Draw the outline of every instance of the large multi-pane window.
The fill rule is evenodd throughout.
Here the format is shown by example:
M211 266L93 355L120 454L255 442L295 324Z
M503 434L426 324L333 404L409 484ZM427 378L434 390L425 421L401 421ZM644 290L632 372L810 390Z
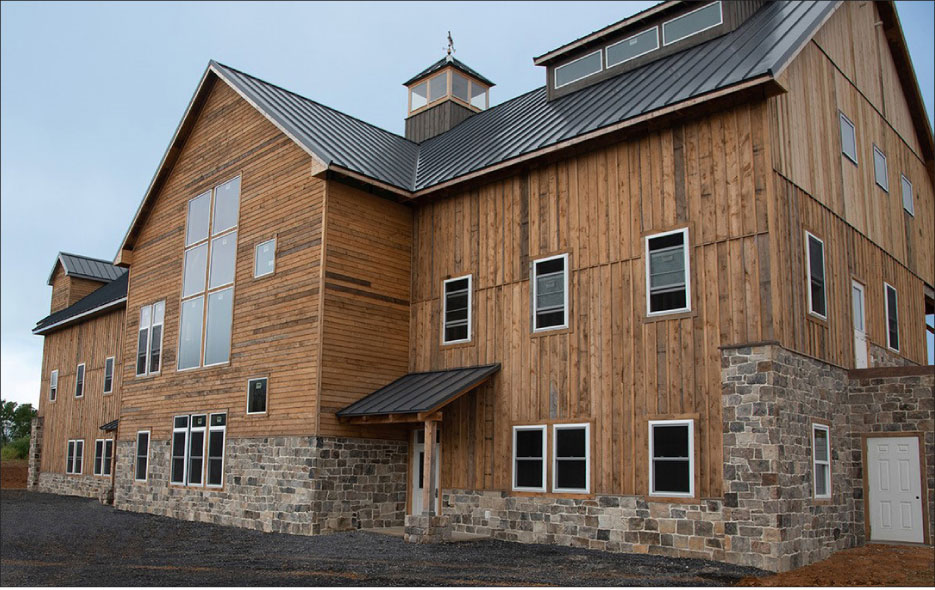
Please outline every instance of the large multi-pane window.
M66 474L81 474L83 465L83 452L84 440L67 440L66 467Z
M898 310L898 298L896 289L887 283L884 283L886 312L887 346L894 351L899 351L899 333Z
M538 260L533 263L532 287L533 291L533 331L564 328L568 326L568 258L567 253Z
M818 424L813 424L813 489L815 498L831 498L830 448L830 431L827 426Z
M177 485L202 486L206 483L210 486L220 486L222 470L224 446L224 433L226 422L226 414L194 414L174 417L171 453L170 482ZM206 446L208 458L206 466Z
M58 370L53 370L50 375L49 396L49 401L53 402L56 400L58 385Z
M443 328L443 343L447 344L471 341L471 293L472 275L461 277L444 281L443 308L444 323Z
M537 491L544 492L546 487L546 470L545 461L546 439L546 428L543 424L532 426L513 426L513 489L521 491Z
M649 422L650 466L650 494L660 496L681 496L690 497L694 495L694 459L693 420L661 420Z
M648 315L688 311L690 310L690 269L688 239L688 228L647 236L645 245L646 250L647 299Z
M165 302L161 301L153 304L141 306L140 311L140 320L138 330L138 347L136 369L136 376L149 375L159 373L161 366L161 353L164 329L165 307Z
M113 439L96 439L95 444L94 468L93 475L104 476L111 476L111 466L113 454Z
M179 370L228 363L230 354L230 347L240 191L240 177L236 177L189 201L186 228L178 360Z
M808 279L808 300L810 313L826 319L825 274L824 251L823 242L812 234L806 231L806 244Z

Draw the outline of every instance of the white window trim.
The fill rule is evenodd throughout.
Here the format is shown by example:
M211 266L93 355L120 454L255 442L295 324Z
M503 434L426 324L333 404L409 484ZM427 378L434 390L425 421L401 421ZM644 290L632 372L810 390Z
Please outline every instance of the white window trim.
M187 485L188 480L189 448L189 439L191 420L191 415L180 415L172 417L172 436L169 447L169 485L183 486ZM185 437L182 446L182 452L183 468L181 481L173 480L172 470L174 461L176 459L175 450L175 437L176 433L184 433ZM186 418L186 424L184 428L176 427L174 422L179 418Z
M598 49L594 51L556 67L553 72L553 87L556 89L564 87L591 76L598 74L604 70L604 66L603 49ZM584 75L569 81L562 84L558 84L558 71L563 68L570 65L591 57L596 54L598 54L600 58L600 66L598 70Z
M207 449L207 423L209 419L208 414L195 414L189 415L188 425L188 431L186 435L186 440L184 452L185 456L184 477L184 485L188 487L204 487L207 475L207 463L206 459ZM201 458L202 462L201 471L201 483L191 483L190 479L191 473L191 444L193 432L199 432L203 433L202 442L202 453ZM205 416L205 426L193 426L194 416Z
M265 376L263 377L256 377L248 379L247 384L246 415L262 415L267 414L269 402L269 378ZM266 397L264 407L264 411L260 412L250 412L250 404L251 386L254 382L262 380L266 381Z
M843 144L843 138L842 141L842 154L856 165L858 165L857 152L858 154L856 131L856 125L841 111L839 111L839 119L841 124L847 124L852 129L854 137L854 152L853 156L847 153ZM839 137L840 135L840 128L839 130Z
M672 420L650 420L649 423L649 495L655 497L680 497L693 498L695 495L695 456L694 423L694 419L674 419ZM653 430L655 426L677 426L680 425L688 425L688 441L689 479L689 493L680 492L660 491L654 491L654 455Z
M141 482L146 482L148 479L148 471L152 441L150 430L142 430L137 432L134 450L134 459L133 463L134 481ZM144 477L141 479L137 477L138 469L140 437L141 434L146 434L147 438L146 459L146 468L144 471Z
M532 264L532 327L534 333L545 332L569 328L569 278L570 274L568 253L564 253L557 255L551 256L534 260ZM537 316L538 264L556 259L563 259L563 324L541 328L537 328Z
M911 181L904 174L900 174L900 185L902 193L903 207L904 210L914 217L914 202L913 187ZM909 193L908 208L907 204L905 188L907 184L909 187Z
M79 363L76 368L76 377L74 393L76 399L84 398L84 392L86 388L87 372L85 363ZM78 388L79 382L81 386L81 391L79 396ZM80 383L78 377L80 369L81 377Z
M442 300L442 319L441 323L442 327L442 344L447 345L471 342L473 335L472 325L473 319L473 281L472 274L468 274L443 281ZM467 303L467 337L459 340L445 340L446 329L447 325L447 287L449 283L459 281L467 278L467 292L468 296Z
M101 477L110 477L112 473L104 473L104 468L107 456L106 450L109 442L111 447L111 453L113 453L113 439L95 439L94 462L94 475ZM97 469L97 461L98 457L97 452L97 444L101 442L100 470Z
M205 442L204 473L204 484L206 488L223 488L224 482L224 470L226 463L226 441L227 443L226 430L227 414L222 411L217 413L208 413L207 435ZM224 433L221 457L221 481L217 484L210 484L208 481L209 476L210 446L210 433L217 431L223 431ZM211 418L216 415L225 415L225 425L221 426L215 426L211 424Z
M673 44L701 33L707 30L714 28L723 24L723 7L722 2L718 1L717 2L706 4L705 5L674 18L667 21L662 24L663 32L663 46L667 46ZM665 35L665 25L704 9L708 8L712 4L718 4L719 22L679 38L667 41Z
M57 398L58 386L58 378L59 372L57 369L50 372L49 391L49 402L55 402Z
M647 317L653 317L671 314L690 312L692 308L690 254L689 229L686 227L679 229L645 236L644 241L645 275L645 287L646 307ZM686 291L686 303L685 307L669 310L651 312L650 256L649 245L649 240L657 238L672 235L679 233L683 233L683 243L684 267Z
M276 257L276 246L277 238L274 238L263 241L259 243L255 246L254 271L254 278L259 278L271 275L275 273ZM272 243L273 247L272 268L268 271L257 274L257 264L260 248L268 243Z
M604 59L605 68L608 69L616 67L659 49L659 30L658 25L640 32L607 46L604 49L605 54ZM609 50L634 38L635 38L640 36L652 30L655 34L655 46L652 48L616 63L610 65L609 56Z
M134 370L138 370L139 350L139 333L145 329L147 333L145 347L146 348L145 357L144 371L135 373L135 377L142 377L153 376L161 374L161 370L165 354L164 345L166 307L164 299L140 307L140 324L137 331L137 336L136 353L134 357ZM152 351L152 335L155 327L161 327L159 342L160 346L159 348L160 354L159 367L154 371L150 371ZM142 313L144 308L149 308L150 316L149 324L145 328L142 324ZM156 312L156 306L162 304L163 314L162 322L155 322Z
M590 461L591 457L590 450L591 445L590 432L590 423L570 423L566 424L553 424L552 433L552 491L555 493L590 493L591 473L591 468ZM562 488L558 486L558 475L557 432L560 430L575 430L583 428L585 432L585 488Z
M524 425L520 426L513 426L512 431L512 490L517 491L540 492L546 492L547 454L547 431L545 425ZM517 433L521 431L539 431L541 435L542 461L542 478L540 487L523 487L517 486L517 458L516 454L517 444Z
M830 499L832 495L831 451L831 443L830 428L825 425L817 423L812 423L812 463L813 461L812 479L813 497L817 499ZM824 461L817 459L815 444L816 442L815 431L822 430L826 432L827 455L828 459ZM827 490L825 494L818 494L817 489L817 473L819 465L828 465Z
M66 442L66 475L83 475L83 464L85 455L84 450L84 439L70 439ZM72 469L70 472L67 468L69 458L72 458ZM79 444L81 448L81 462L77 462ZM73 452L69 457L68 446L74 444L73 448Z
M807 292L808 313L813 316L827 320L828 299L827 292L827 267L825 257L825 246L824 241L805 229L805 235L806 257L805 264L807 276L806 292ZM825 314L821 314L813 309L811 281L812 281L811 266L810 262L811 256L811 243L809 238L813 238L821 244L822 252L822 267L825 272L822 278L822 288L825 298Z
M110 356L105 359L104 371L103 380L103 394L109 394L113 393L115 376L116 371L115 358L114 356ZM111 378L110 389L107 389L107 364L109 360L111 363Z
M889 191L887 160L885 153L875 144L872 145L874 156L874 176L875 184L888 193ZM876 156L879 155L883 160L883 168L885 184L881 183L876 173Z
M889 325L890 307L888 295L888 290L891 289L894 293L896 301L896 307L893 311L895 316L897 329L897 339L899 339L899 326L898 303L898 292L895 287L884 281L884 287L885 321L886 342L887 348L895 352L899 352L898 344L897 342L897 347L893 347L891 342Z
M114 439L104 439L104 455L102 459L102 473L105 463L107 466L107 472L102 476L107 477L113 477L113 462L115 447L115 443ZM110 455L111 458L108 462L107 457L108 457L107 450L109 444L111 452Z

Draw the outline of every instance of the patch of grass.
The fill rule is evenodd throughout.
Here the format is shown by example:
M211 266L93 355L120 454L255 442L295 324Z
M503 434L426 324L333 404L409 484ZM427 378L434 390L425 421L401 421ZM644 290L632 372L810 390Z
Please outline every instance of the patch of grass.
M28 455L30 443L30 438L28 436L18 438L3 446L0 450L0 459L5 460L13 460L26 459Z

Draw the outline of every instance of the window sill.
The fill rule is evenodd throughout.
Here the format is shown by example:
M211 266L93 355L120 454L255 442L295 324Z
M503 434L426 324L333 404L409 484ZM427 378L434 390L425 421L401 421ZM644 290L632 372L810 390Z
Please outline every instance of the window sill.
M697 317L697 311L689 309L685 310L676 310L669 312L658 312L651 314L647 313L642 319L642 324L653 323L660 321L671 320L677 320Z
M264 412L245 412L245 418L248 419L266 418L269 417L268 412L264 411Z
M511 490L509 494L516 497L541 497L550 498L573 499L592 499L595 495L591 493L552 492L545 491L537 492L529 491Z
M441 350L448 350L452 349L465 348L475 346L476 342L472 340L458 341L449 343L441 342L440 347Z
M545 328L537 330L533 330L530 334L530 337L535 338L556 335L568 334L574 332L570 326L565 326L563 327Z
M830 326L826 317L823 317L819 315L812 311L808 311L806 317L807 320L822 326L826 328Z
M660 502L667 503L690 504L700 503L702 501L700 497L696 495L690 496L679 495L677 496L669 496L661 494L649 494L644 497L647 502Z

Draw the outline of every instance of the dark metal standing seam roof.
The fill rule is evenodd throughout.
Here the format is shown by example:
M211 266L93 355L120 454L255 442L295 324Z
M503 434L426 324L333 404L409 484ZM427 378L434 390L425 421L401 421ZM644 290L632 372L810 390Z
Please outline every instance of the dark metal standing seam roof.
M438 408L458 395L467 391L480 384L499 370L500 364L489 365L419 373L410 373L377 390L366 397L339 411L336 415L347 418L363 416L393 414L410 414L424 412Z
M48 284L51 284L56 265L60 262L66 274L72 276L105 282L111 281L128 271L123 268L117 267L109 262L104 260L61 252L58 256L49 277Z
M811 36L837 6L837 2L778 1L767 4L733 32L548 102L544 86L470 117L447 132L418 144L213 61L211 66L307 148L326 162L408 191L421 190L597 130L694 98L777 72Z
M129 274L124 271L119 277L94 291L67 308L54 313L39 321L33 330L33 334L42 334L52 327L69 321L89 312L100 309L105 309L110 306L118 304L126 300Z

